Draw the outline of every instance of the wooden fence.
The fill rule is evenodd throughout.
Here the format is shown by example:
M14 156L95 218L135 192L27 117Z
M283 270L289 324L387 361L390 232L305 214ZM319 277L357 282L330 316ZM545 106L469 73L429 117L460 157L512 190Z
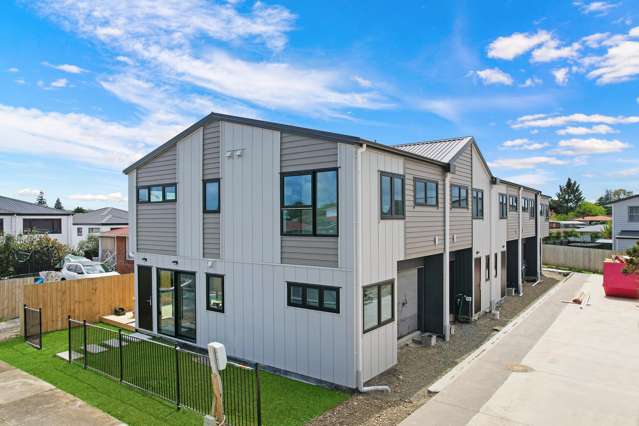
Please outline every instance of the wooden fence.
M0 321L13 319L19 317L23 306L23 286L33 283L33 277L28 278L23 278L0 280Z
M543 264L590 271L599 273L603 273L603 261L608 258L616 254L624 254L624 251L618 251L568 246L544 244L543 249L542 260Z
M122 307L129 311L134 309L134 274L127 274L100 278L92 278L42 284L31 284L23 286L23 303L35 308L42 308L42 332L65 329L67 325L67 319L69 315L75 319L96 322L104 315L112 314L115 307Z

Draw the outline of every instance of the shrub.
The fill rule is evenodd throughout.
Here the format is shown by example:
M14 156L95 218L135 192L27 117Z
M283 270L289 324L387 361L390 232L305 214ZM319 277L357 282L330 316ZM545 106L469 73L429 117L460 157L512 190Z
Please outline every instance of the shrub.
M71 250L68 246L45 234L26 234L15 237L8 235L0 237L0 276L6 277L7 276L36 273L45 270L51 270L55 268Z
M99 256L99 240L97 235L90 235L84 240L79 242L77 250L76 249L75 254L86 257L92 259Z

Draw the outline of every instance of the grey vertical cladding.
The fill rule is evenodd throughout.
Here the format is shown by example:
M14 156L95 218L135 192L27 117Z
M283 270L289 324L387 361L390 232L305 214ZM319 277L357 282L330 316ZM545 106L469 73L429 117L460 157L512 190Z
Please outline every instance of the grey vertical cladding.
M213 179L221 177L220 166L221 161L220 152L221 148L220 139L220 121L215 121L204 126L203 141L203 179Z
M203 249L204 257L211 259L219 259L221 254L220 251L220 241L221 231L220 214L209 214L205 213L203 220L204 245Z
M338 143L320 140L288 133L283 133L281 136L280 151L281 172L288 172L332 168L338 167ZM281 264L287 264L329 267L338 268L338 237L313 237L281 236ZM338 200L340 207L343 200ZM338 212L341 216L341 207Z
M336 167L338 162L338 150L337 143L330 141L326 141L287 133L283 133L281 137L281 172L287 172Z
M176 203L146 203L137 205L137 251L143 253L151 253L171 255L177 255L176 207Z
M136 224L137 252L152 253L172 255L177 255L177 226L176 203L169 203L159 203L137 204L136 215ZM153 185L167 183L175 183L177 179L177 149L175 145L136 170L136 186ZM180 197L180 188L177 192ZM132 196L137 197L137 193Z
M443 252L444 243L443 239L444 217L444 171L442 167L421 162L406 158L405 163L406 216L405 223L405 259L432 255ZM414 178L438 182L438 207L415 205ZM435 244L435 237L438 237L438 245Z
M456 160L454 166L454 173L451 173L450 181L452 185L460 185L465 186L468 190L468 209L458 208L450 208L450 221L451 251L472 247L472 150L469 144ZM453 236L456 236L456 240L452 240Z
M508 213L507 236L508 241L520 238L519 237L519 211L510 211L510 197L512 196L519 197L519 190L517 187L509 186L507 187L508 203ZM518 204L518 210L520 207Z
M157 157L137 169L137 185L140 186L167 183L175 183L177 180L177 149L175 144Z
M220 121L215 121L204 126L203 139L203 153L202 157L203 161L202 176L204 180L221 178L221 142ZM203 213L203 254L205 258L219 259L221 255L221 219L219 213Z
M532 237L536 235L536 211L532 218L530 216L530 211L522 212L522 238ZM534 192L523 190L522 197L532 200L534 204L536 199L536 195ZM533 209L538 209L538 206L534 206Z
M334 268L338 267L338 237L307 237L283 236L281 242L281 249L282 263L287 264L328 267Z

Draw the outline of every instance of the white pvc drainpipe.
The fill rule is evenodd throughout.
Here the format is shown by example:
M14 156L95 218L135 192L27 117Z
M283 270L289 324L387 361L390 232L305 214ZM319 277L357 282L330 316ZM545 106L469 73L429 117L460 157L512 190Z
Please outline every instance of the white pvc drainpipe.
M357 388L359 392L366 393L376 391L391 392L390 387L385 385L373 386L364 386L363 377L363 365L362 342L363 337L361 331L363 329L362 318L362 293L360 284L362 268L362 263L361 248L363 244L362 239L362 226L361 222L362 208L362 183L361 172L362 154L367 150L367 145L363 144L357 151L357 174L358 178L357 193L357 210L355 228L357 231L356 258L357 259L355 275L356 289L355 301L356 323L356 359L357 363L356 374Z

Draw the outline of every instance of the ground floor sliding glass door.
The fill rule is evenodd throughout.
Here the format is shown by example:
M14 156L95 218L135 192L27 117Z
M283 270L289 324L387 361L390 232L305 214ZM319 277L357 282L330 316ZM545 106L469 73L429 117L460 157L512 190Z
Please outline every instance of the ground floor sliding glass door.
M158 269L157 276L158 320L157 328L159 333L170 336L195 341L196 337L196 278L194 273L162 269Z

